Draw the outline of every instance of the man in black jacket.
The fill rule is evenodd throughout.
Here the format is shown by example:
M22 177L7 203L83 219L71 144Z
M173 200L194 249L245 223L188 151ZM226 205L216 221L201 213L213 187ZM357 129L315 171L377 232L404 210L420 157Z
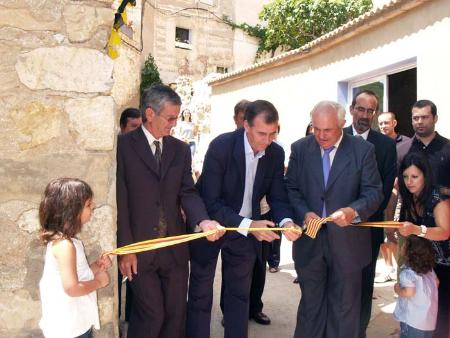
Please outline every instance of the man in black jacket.
M353 99L350 109L353 121L351 126L344 128L344 131L349 134L361 137L375 146L375 151L378 170L383 184L383 201L378 209L369 219L369 221L383 221L384 217L383 213L389 201L397 171L397 160L396 145L394 141L388 137L370 128L373 119L378 109L378 98L374 92L368 90L364 90L357 94ZM360 328L360 338L366 337L366 330L370 319L376 263L381 243L384 241L384 235L383 228L371 228L372 258L371 263L364 268L362 274L362 294L361 305Z

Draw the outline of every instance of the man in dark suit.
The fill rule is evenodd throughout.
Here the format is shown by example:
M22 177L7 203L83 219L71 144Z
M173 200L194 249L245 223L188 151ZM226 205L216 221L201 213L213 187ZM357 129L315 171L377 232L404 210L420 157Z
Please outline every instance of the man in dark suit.
M184 234L188 225L192 230L195 226L204 231L217 228L217 223L209 220L203 203L194 186L191 170L191 153L188 145L170 136L170 131L176 124L180 109L181 101L178 95L167 86L158 85L145 90L142 96L141 109L144 124L134 131L119 137L117 149L117 195L118 247L149 239ZM130 281L134 296L129 323L128 338L184 338L188 271L189 248L185 243L175 246L137 254L120 255L119 262L120 270ZM220 237L224 232L218 231L207 239L214 240ZM186 214L186 225L181 214L181 206Z
M284 150L273 141L276 137L278 125L278 112L270 102L259 100L249 104L245 113L244 128L220 135L211 142L205 158L203 169L198 185L201 194L211 218L228 227L253 228L274 226L273 222L261 219L260 201L265 195L272 211L273 219L282 227L296 227L291 220L292 215L283 181L284 157ZM224 280L224 302L225 338L244 338L248 336L249 296L253 268L257 254L260 254L261 246L256 240L271 241L279 236L271 231L254 232L243 229L238 231L227 232L221 239L213 243L200 240L191 243L191 271L189 289L187 337L209 338L214 275L219 252L221 249ZM287 231L286 237L291 240L297 239L299 235L296 231Z
M266 277L266 267L269 250L269 246L276 242L280 242L281 238L271 242L261 241L261 254L256 259L252 275L249 304L249 319L253 319L257 323L264 325L270 325L271 321L269 317L263 312L262 313L263 307L262 297L264 289ZM233 118L237 129L245 127L244 126L245 111L250 101L244 99L240 101L235 105ZM261 219L266 219L270 220L269 208L264 197L261 203ZM222 272L222 278L220 298L220 307L222 311L224 315L224 288L225 284L223 270ZM222 316L221 322L224 327L224 320ZM279 134L279 126L277 131Z
M377 209L382 200L382 189L381 182L377 169L374 148L370 143L343 133L343 127L345 123L345 110L340 104L330 101L322 101L315 106L311 114L314 133L293 143L287 174L287 186L289 198L295 214L294 221L298 223L330 215L333 220L322 226L315 240L305 235L293 244L293 256L302 294L294 338L354 338L358 337L361 296L361 278L362 270L371 260L370 229L349 225L354 222L367 220Z
M378 99L375 93L369 90L360 91L354 98L350 107L350 112L353 118L352 125L343 130L348 134L361 137L375 146L375 151L378 171L382 180L383 190L383 200L381 204L374 214L369 219L369 221L384 221L384 211L389 201L397 171L397 157L395 141L391 139L387 136L371 129L372 120L378 109ZM373 294L373 287L376 265L380 247L384 240L384 229L372 227L371 231L372 255L370 264L363 269L362 282L361 316L360 319L360 338L366 337L366 330L370 320Z

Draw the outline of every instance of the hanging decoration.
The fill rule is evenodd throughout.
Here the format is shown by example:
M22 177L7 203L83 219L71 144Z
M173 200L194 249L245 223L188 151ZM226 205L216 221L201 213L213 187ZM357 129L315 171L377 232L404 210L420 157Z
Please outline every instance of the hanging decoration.
M111 33L108 43L107 48L108 54L113 60L120 56L119 49L120 44L121 46L122 40L119 31L124 34L131 39L133 35L133 30L128 22L126 8L128 6L136 6L136 0L123 0L116 13L115 12L114 22Z

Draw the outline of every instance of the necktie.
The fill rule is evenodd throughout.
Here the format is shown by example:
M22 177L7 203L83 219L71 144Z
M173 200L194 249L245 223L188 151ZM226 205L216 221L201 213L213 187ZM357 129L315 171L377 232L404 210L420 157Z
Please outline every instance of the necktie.
M330 170L331 165L330 164L330 153L334 148L334 146L331 147L326 149L323 149L324 151L322 159L323 173L324 183L324 187L326 188ZM322 217L326 217L327 215L325 201L324 202L322 214Z
M160 170L161 164L161 152L160 141L155 140L153 143L154 143L156 149L155 150L155 154L154 154L157 166L157 170L159 174Z
M160 216L159 221L159 225L158 229L159 237L163 237L167 236L167 226L166 219L164 214L164 210L161 206L159 209ZM155 146L155 154L154 154L157 166L157 170L160 175L161 171L161 157L162 155L161 150L160 141L155 140L153 143Z

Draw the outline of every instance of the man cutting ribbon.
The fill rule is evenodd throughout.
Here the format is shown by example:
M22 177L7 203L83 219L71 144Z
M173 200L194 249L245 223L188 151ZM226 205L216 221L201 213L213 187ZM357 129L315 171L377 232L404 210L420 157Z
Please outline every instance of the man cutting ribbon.
M287 174L287 186L289 198L294 211L294 222L308 224L311 220L330 215L331 221L321 226L316 239L306 236L301 237L293 244L293 255L302 293L294 338L309 337L358 338L361 297L361 270L370 262L371 256L370 230L366 228L349 226L352 222L363 221L376 211L382 200L382 186L377 167L373 145L363 140L344 134L342 130L345 123L345 110L338 102L322 101L315 106L311 114L314 134L293 143Z

